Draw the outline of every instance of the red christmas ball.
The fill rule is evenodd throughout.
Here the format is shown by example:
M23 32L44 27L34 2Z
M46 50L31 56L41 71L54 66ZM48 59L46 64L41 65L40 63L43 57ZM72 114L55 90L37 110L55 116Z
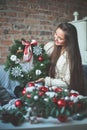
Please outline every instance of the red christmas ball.
M44 86L43 86L41 87L40 87L39 91L47 92L48 90L48 88Z
M46 94L42 91L39 91L38 95L40 96L44 96Z
M15 105L17 107L23 106L22 105L22 101L20 100L16 100Z
M32 87L36 85L32 82L29 82L28 85L28 87Z
M31 96L31 94L27 94L27 98L30 98Z
M70 93L70 96L72 96L76 97L80 94L76 93Z
M55 90L53 91L58 92L62 92L62 88L55 88Z
M61 122L63 122L67 121L67 116L62 114L58 116L58 120Z
M43 56L39 56L38 59L38 61L42 62L43 60Z
M26 94L26 90L25 88L22 92L22 95L25 95Z
M66 101L63 99L59 99L57 102L59 108L65 107L66 105Z

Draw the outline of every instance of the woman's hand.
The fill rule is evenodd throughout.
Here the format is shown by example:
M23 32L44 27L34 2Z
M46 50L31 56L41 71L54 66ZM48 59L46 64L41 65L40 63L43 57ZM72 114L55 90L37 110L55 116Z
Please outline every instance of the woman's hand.
M44 83L45 82L44 78L41 78L37 80L36 79L35 83L43 82Z

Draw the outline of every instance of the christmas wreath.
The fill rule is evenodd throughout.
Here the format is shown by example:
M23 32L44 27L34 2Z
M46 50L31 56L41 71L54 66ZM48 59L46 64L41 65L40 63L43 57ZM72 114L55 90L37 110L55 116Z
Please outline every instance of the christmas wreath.
M61 122L65 122L69 119L67 118L73 115L73 114L81 112L82 110L84 111L87 107L87 97L85 97L81 95L76 91L72 90L70 91L66 89L55 87L48 87L38 84L31 82L29 82L23 90L22 92L22 96L20 98L11 100L8 104L5 105L0 108L1 118L2 121L6 123L9 122L16 126L20 125L24 122L27 121L31 123L38 123L38 119L42 118L46 118L46 119L51 116L52 117L57 119ZM87 117L87 113L86 112L85 117Z
M48 70L50 61L47 54L46 53L44 49L44 45L42 44L37 43L37 41L35 40L27 41L23 39L20 41L16 40L14 44L9 48L9 52L10 52L8 56L7 55L7 59L5 65L5 70L8 71L9 71L9 75L10 79L15 80L17 80L22 85L23 85L30 81L33 81L41 77L45 77L48 73Z

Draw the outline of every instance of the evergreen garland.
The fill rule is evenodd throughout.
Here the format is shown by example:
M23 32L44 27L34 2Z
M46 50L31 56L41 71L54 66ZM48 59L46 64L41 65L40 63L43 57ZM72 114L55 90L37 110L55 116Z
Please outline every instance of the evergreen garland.
M38 123L38 118L47 118L50 116L54 118L57 118L60 122L64 122L67 121L68 117L69 117L76 113L86 110L87 106L87 97L81 95L76 91L72 90L70 91L67 89L59 88L55 86L51 86L49 87L45 86L42 84L31 82L41 77L43 77L47 76L49 67L50 61L44 49L43 45L41 45L35 44L38 42L34 42L34 43L30 45L31 42L27 42L31 47L33 58L33 62L34 66L31 70L27 72L23 71L23 69L21 65L21 61L23 61L23 58L25 49L25 45L23 45L21 41L15 41L15 43L10 49L10 53L7 58L7 60L5 66L5 70L8 71L9 71L9 75L12 80L16 80L20 82L20 84L24 87L21 93L20 98L16 99L13 99L8 102L9 103L0 107L0 117L2 121L6 123L10 122L14 125L17 126L21 124L26 121L30 121L30 123ZM16 66L17 70L12 68L15 68ZM12 70L14 70L14 73L12 73ZM73 119L76 119L74 115ZM84 117L82 115L80 119ZM87 114L83 114L86 116L87 116ZM25 40L22 41L26 42ZM15 72L16 70L16 74Z
M85 97L81 95L76 91L73 90L69 91L66 89L55 87L49 87L49 88L45 86L38 84L34 84L36 83L29 82L25 87L22 92L20 98L9 101L9 103L1 107L0 110L1 119L4 123L8 123L11 122L12 124L16 126L20 125L26 121L28 121L31 123L38 123L38 118L43 118L48 119L46 118L51 117L55 118L61 122L65 122L69 119L67 118L71 116L74 118L72 119L77 119L73 115L81 112L87 109L87 97ZM79 118L82 119L85 117L87 117L87 113L84 113L83 118Z

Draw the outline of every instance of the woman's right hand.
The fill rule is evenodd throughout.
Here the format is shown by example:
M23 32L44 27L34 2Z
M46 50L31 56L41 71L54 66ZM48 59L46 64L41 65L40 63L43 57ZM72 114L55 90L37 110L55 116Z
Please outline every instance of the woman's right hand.
M36 79L35 83L43 82L44 83L45 82L44 78L41 78L37 80Z

